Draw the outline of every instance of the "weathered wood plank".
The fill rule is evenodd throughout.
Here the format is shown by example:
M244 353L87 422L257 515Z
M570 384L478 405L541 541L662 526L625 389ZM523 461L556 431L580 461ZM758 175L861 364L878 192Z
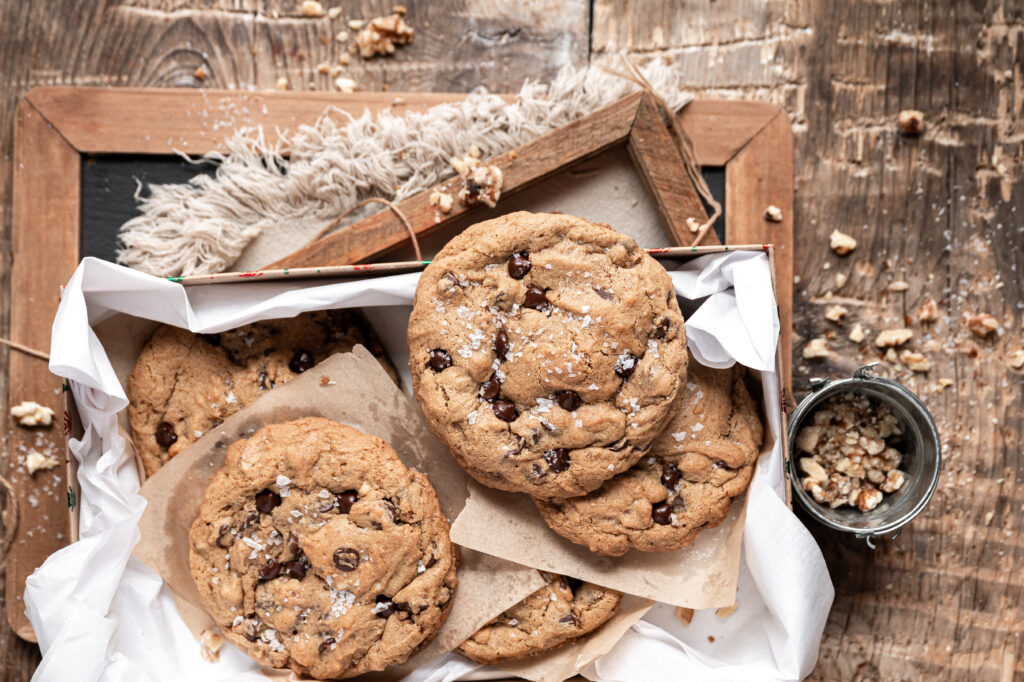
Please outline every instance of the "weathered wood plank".
M1016 577L1024 565L1021 498L1024 380L1007 362L1010 353L1024 346L1020 270L1024 265L1022 161L1021 48L1024 41L1024 6L999 1L894 3L741 0L728 3L595 0L593 43L595 57L624 48L648 56L662 54L685 66L698 96L755 97L781 105L790 117L796 144L794 384L806 391L809 376L842 376L881 355L872 342L878 330L909 323L916 335L908 346L931 359L931 371L914 375L898 361L882 363L923 397L938 421L947 458L939 490L929 508L894 542L873 553L860 542L811 525L826 554L837 593L813 679L889 679L1010 680L1024 675L1024 644L1020 639L1024 587ZM900 135L895 122L900 109L923 109L927 128L920 138ZM966 327L967 316L986 311L1000 320L1000 333L977 339ZM826 335L833 352L827 360L805 361L799 353L806 339ZM827 249L833 228L854 235L860 246L843 259ZM938 320L923 325L916 319L918 306L929 296L938 302ZM839 302L850 310L841 325L824 320L824 307ZM871 331L863 344L847 340L857 322ZM906 292L887 290L893 281L907 281ZM949 378L954 384L939 393L938 379ZM835 275L848 278L840 288Z

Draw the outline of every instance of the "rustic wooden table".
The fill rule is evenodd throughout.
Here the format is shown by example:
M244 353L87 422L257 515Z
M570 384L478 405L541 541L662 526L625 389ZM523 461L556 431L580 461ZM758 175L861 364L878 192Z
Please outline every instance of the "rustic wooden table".
M916 331L912 346L931 358L931 371L917 375L888 363L925 400L939 423L947 458L936 498L898 540L871 553L861 542L813 527L828 560L837 593L813 679L942 679L1007 681L1024 677L1024 544L1018 535L1024 517L1022 375L1010 366L1013 352L1024 347L1020 269L1024 269L1022 150L1024 139L1024 2L1016 0L931 0L875 2L856 0L630 0L540 0L533 2L406 1L417 39L393 58L353 62L347 71L362 89L465 91L482 84L494 91L515 91L525 78L549 78L565 63L581 64L623 51L647 57L661 55L686 65L692 90L700 96L765 99L783 107L791 117L796 143L795 389L805 391L809 376L844 375L879 355L870 341L880 329L907 324ZM302 18L295 0L93 0L78 2L0 0L0 245L0 330L5 336L10 307L12 124L16 101L33 86L48 84L224 87L270 89L284 76L295 90L329 89L333 80L317 73L317 63L336 60L345 47L329 39L351 18L369 18L389 11L391 2L348 2L337 20ZM0 617L0 664L5 681L29 680L39 658L38 649L14 636ZM911 107L925 112L925 133L917 138L898 134L897 113ZM999 332L982 339L968 331L968 316L983 312L996 316ZM841 259L827 248L834 228L855 236L860 246ZM805 361L801 353L807 339L826 336L830 357ZM938 320L922 327L915 311L928 296L938 302ZM840 303L850 311L842 325L824 320L824 305ZM857 321L872 332L861 345L846 338ZM0 351L0 396L6 396L6 351Z

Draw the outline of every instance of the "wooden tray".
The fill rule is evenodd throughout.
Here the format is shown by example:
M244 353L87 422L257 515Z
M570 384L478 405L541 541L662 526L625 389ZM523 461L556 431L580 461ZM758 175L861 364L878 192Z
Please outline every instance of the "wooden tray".
M247 92L186 89L119 89L42 87L31 91L20 102L16 113L13 187L11 339L33 347L47 350L60 287L70 277L82 253L82 165L97 155L138 154L169 156L180 150L194 155L214 150L241 125L264 125L272 141L279 131L294 130L300 123L312 123L328 105L355 114L387 108L400 96L405 110L424 110L436 104L461 99L464 95L439 93L341 93ZM697 100L686 107L678 120L693 141L699 164L724 169L725 243L773 243L776 248L777 288L782 324L782 351L787 385L790 372L792 333L793 164L792 133L786 114L774 106L756 102ZM69 534L64 467L28 476L18 462L21 447L36 447L37 434L42 433L43 447L63 452L63 435L56 426L45 432L10 429L5 473L17 487L22 519L7 561L6 614L13 629L24 639L35 640L25 614L22 596L25 578L51 553L65 545ZM9 405L31 398L61 412L60 383L40 360L12 351L9 364ZM782 210L782 223L767 222L763 212L772 203ZM230 122L214 130L210 121Z

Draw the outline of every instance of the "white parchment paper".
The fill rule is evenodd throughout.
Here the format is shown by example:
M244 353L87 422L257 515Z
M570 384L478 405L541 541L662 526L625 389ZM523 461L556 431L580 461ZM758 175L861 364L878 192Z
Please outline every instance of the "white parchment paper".
M160 578L131 556L144 504L132 458L117 430L117 412L127 406L126 396L92 327L117 311L202 332L216 332L256 321L318 309L353 306L376 307L372 322L398 369L405 370L405 328L418 275L414 273L368 280L251 282L188 288L94 259L84 259L69 282L52 330L50 370L70 380L84 428L83 438L70 442L81 485L80 541L55 553L27 580L25 605L44 655L34 680L194 680L264 680L249 657L226 645L217 664L206 663ZM779 381L773 367L779 326L766 255L753 252L727 252L692 260L672 275L679 294L688 299L708 298L686 324L692 352L705 365L727 366L737 359L761 373L766 411L777 446L762 458L750 489L738 590L739 609L726 620L701 611L687 628L663 607L656 607L630 629L613 649L583 671L593 680L682 679L798 679L812 670L825 620L834 595L820 550L784 502L779 410ZM436 682L489 674L455 655L447 655L408 678Z

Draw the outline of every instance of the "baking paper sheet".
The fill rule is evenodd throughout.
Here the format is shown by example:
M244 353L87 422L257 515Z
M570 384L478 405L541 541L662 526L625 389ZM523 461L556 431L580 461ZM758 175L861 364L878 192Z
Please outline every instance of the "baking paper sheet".
M123 389L92 327L118 311L207 333L232 328L254 321L328 307L381 306L372 322L396 365L401 369L404 331L417 276L413 273L373 280L326 282L320 280L214 285L190 289L93 259L85 259L70 281L54 324L50 370L70 379L86 433L70 443L73 456L81 463L81 540L53 555L29 578L24 599L44 655L36 680L178 680L263 679L246 656L226 646L217 665L203 662L164 582L129 553L139 538L137 524L144 506L132 457L117 429L117 412L127 405ZM761 372L766 411L776 447L762 458L750 489L738 589L739 610L725 621L709 613L698 613L690 627L654 618L660 606L632 626L611 651L587 667L584 674L594 680L635 680L642 673L673 678L686 669L697 679L747 679L754 668L759 679L797 679L811 671L833 593L822 555L808 532L784 505L778 378L774 373L774 346L778 328L766 255L754 252L727 252L689 261L673 277L680 295L694 299L706 296L716 315L693 314L686 324L692 352L707 365L723 361L724 352ZM432 682L472 673L478 666L446 654L409 678ZM721 632L711 644L706 636L715 627Z

